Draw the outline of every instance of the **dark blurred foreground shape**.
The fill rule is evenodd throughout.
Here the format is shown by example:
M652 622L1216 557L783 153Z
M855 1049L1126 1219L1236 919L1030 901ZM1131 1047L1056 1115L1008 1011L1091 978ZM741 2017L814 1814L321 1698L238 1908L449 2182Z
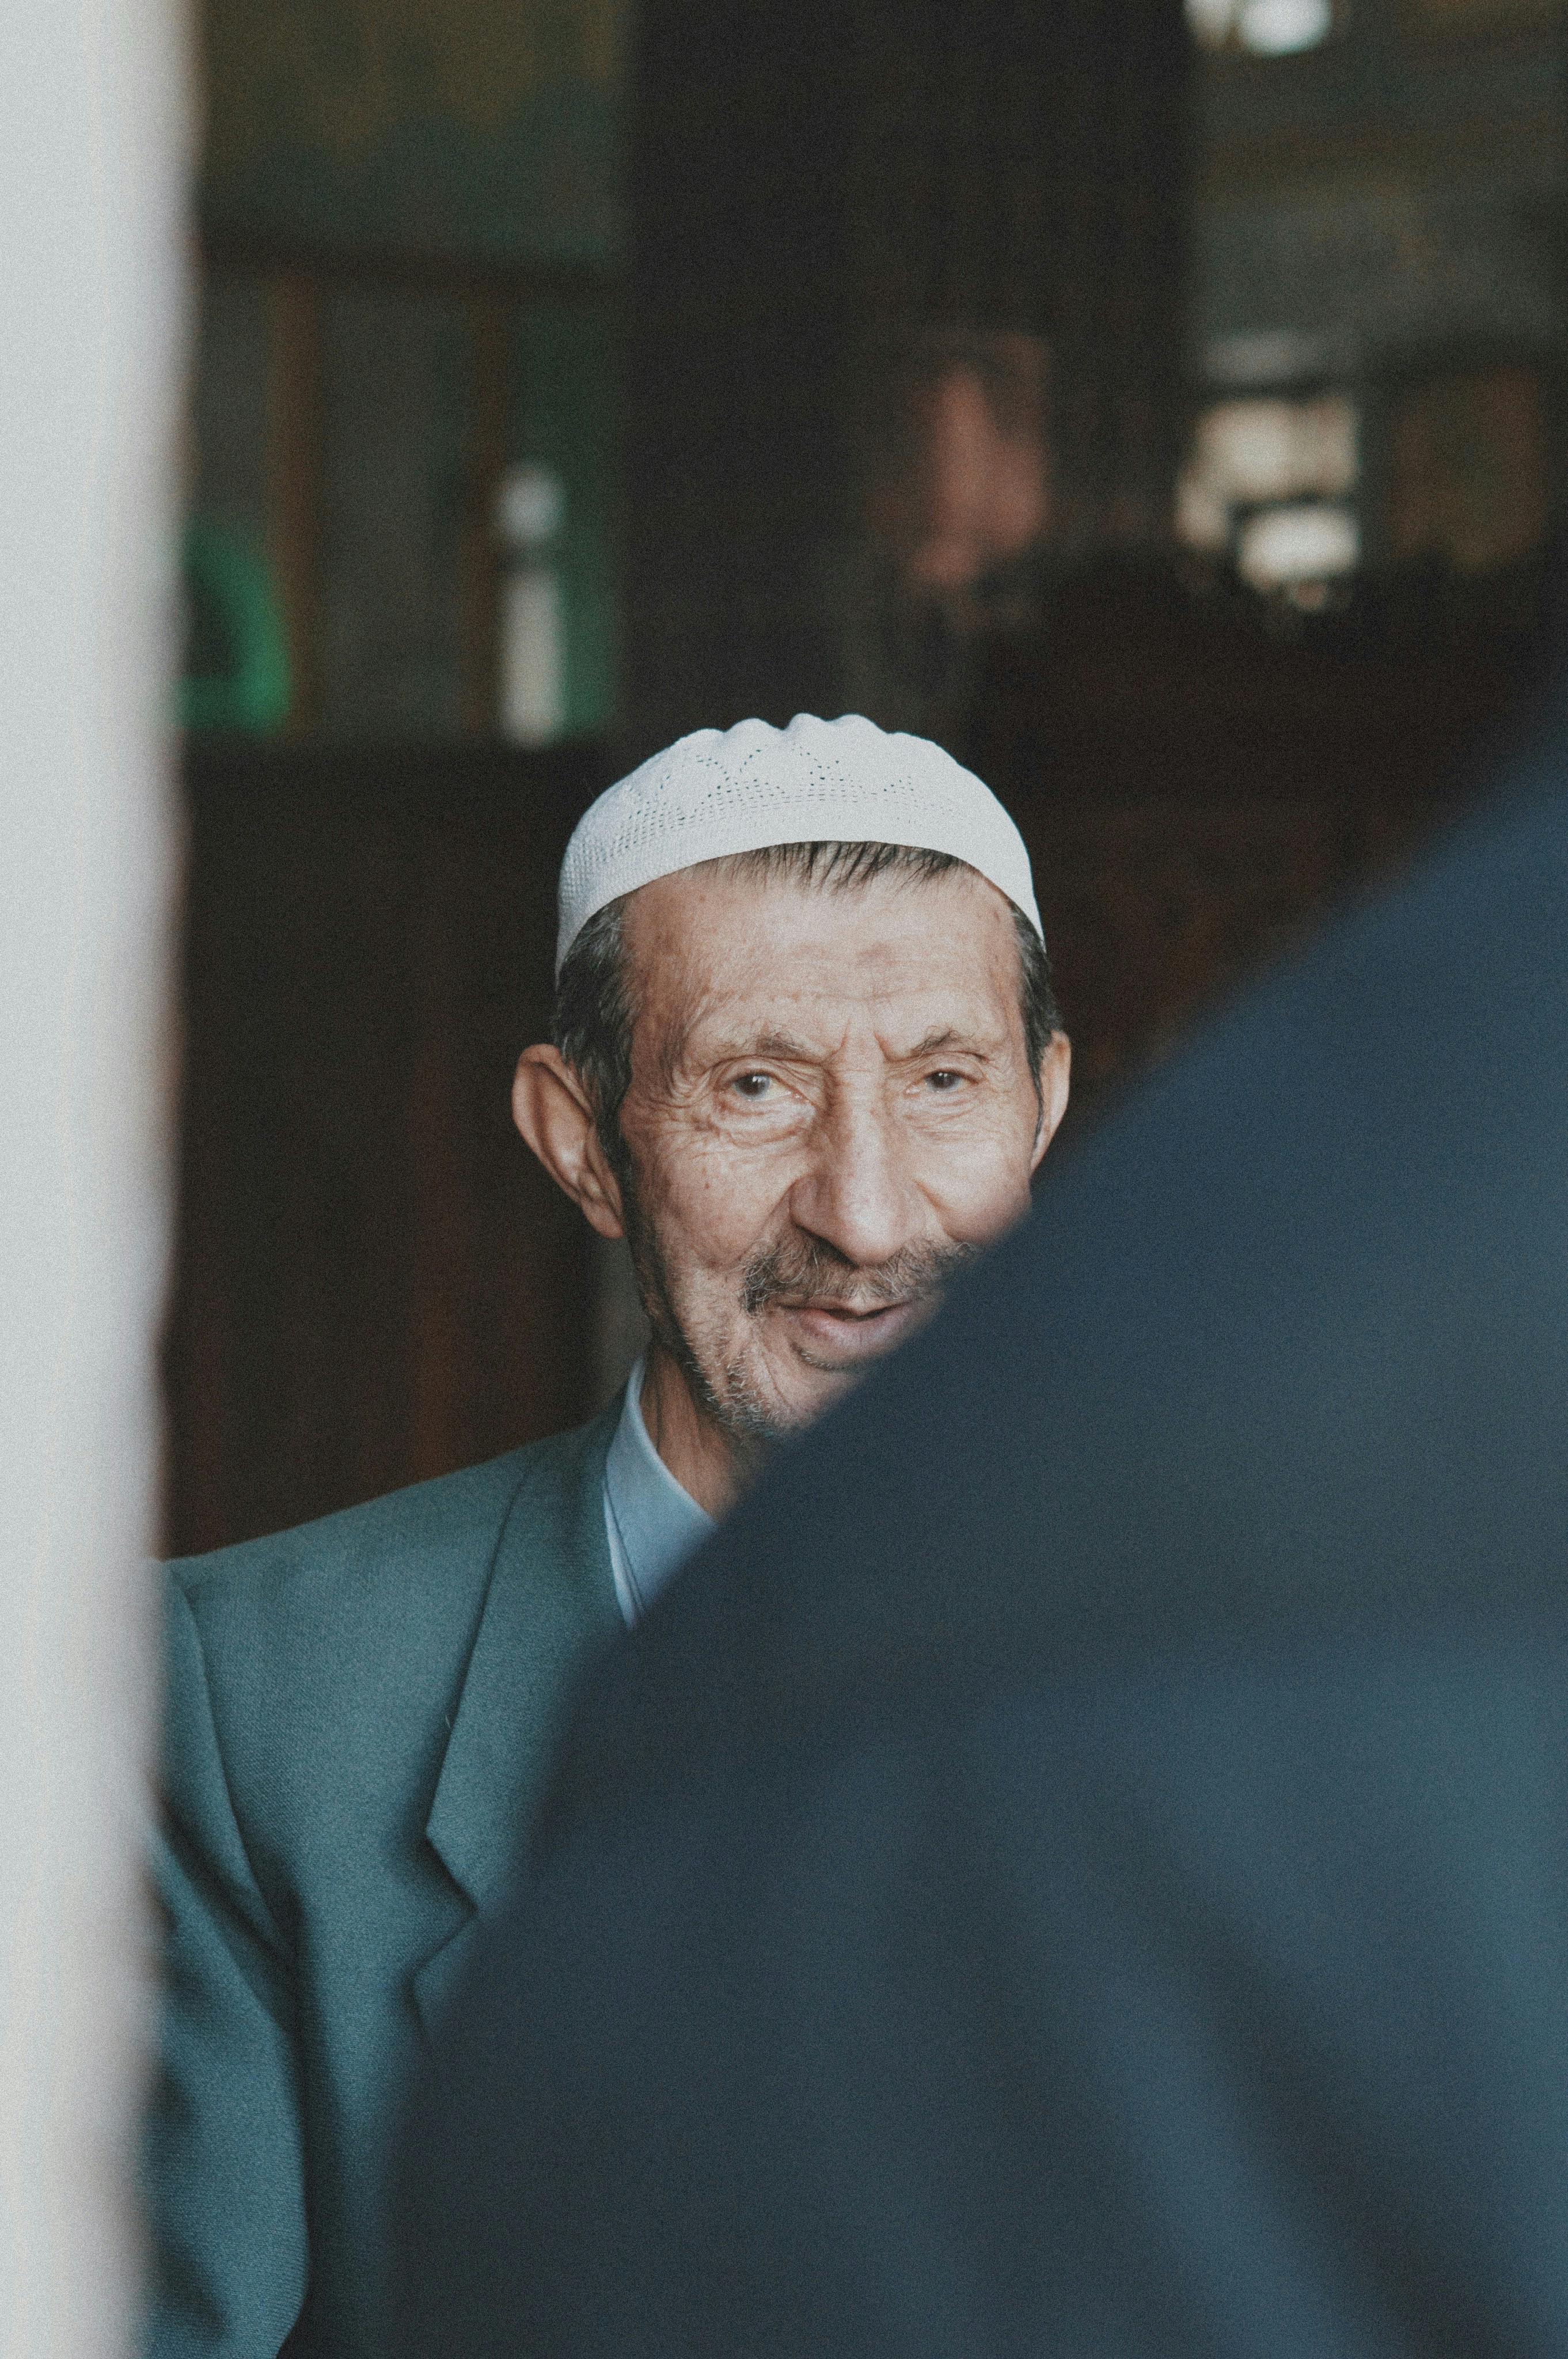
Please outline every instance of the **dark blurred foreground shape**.
M613 2354L1554 2354L1568 2348L1568 1015L1561 973L1568 882L1567 698L1512 793L1217 1023L1044 1180L1031 1223L963 1283L935 1323L777 1465L639 1630L593 1674L569 1733L530 1880L463 1994L409 2132L401 2189L399 2348L412 2359Z

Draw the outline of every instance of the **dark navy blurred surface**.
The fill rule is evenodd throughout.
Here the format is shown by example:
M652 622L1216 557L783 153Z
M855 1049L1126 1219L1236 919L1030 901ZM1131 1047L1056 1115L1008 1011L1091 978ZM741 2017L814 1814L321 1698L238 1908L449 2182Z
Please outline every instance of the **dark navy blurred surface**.
M1489 809L1205 1032L1044 1183L1031 1223L963 1283L935 1324L779 1463L584 1694L513 1918L479 1963L419 2101L400 2199L400 2349L408 2354L1537 2352L1568 2350L1568 718L1559 699Z

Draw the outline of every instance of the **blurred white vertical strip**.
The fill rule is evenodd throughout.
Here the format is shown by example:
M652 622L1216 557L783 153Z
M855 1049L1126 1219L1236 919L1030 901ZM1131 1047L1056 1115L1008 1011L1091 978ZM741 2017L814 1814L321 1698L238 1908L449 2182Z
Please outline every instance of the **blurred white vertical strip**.
M565 490L554 470L537 463L520 463L504 470L497 491L494 523L501 560L498 607L499 732L505 741L522 745L545 745L560 737L566 726L566 622L562 585L551 555L565 517Z
M547 745L561 735L564 725L564 621L559 577L545 564L534 564L503 573L500 587L500 734L507 742L522 745Z
M183 332L188 147L185 19L171 0L7 0L0 9L0 2350L10 2359L95 2359L130 2347L136 2260L130 2168L146 2013L137 1777L152 1729L151 1630L141 1558L153 1540L159 1436L154 1360L167 1258L171 1050L169 929L176 860L169 777L176 448Z

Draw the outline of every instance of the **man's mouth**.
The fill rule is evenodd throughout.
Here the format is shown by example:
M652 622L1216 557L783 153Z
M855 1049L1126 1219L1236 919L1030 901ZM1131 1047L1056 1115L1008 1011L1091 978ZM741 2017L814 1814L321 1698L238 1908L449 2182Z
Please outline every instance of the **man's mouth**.
M818 1365L849 1367L887 1351L907 1332L925 1306L922 1297L912 1295L892 1302L876 1302L860 1305L830 1299L777 1301L773 1308L784 1319L805 1358Z

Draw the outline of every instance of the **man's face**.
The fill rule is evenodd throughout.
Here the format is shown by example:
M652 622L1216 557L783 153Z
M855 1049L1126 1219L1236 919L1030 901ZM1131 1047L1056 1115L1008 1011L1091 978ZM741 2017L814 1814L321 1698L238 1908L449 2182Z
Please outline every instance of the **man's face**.
M657 1333L680 1363L703 1408L736 1436L779 1436L812 1419L874 1358L911 1332L955 1266L1019 1218L1065 1090L1065 1040L1054 1045L1044 1123L1024 1046L1017 940L1006 899L968 869L925 880L888 875L843 888L743 875L714 863L643 886L628 902L623 936L638 1012L622 1123L635 1177L627 1225Z

